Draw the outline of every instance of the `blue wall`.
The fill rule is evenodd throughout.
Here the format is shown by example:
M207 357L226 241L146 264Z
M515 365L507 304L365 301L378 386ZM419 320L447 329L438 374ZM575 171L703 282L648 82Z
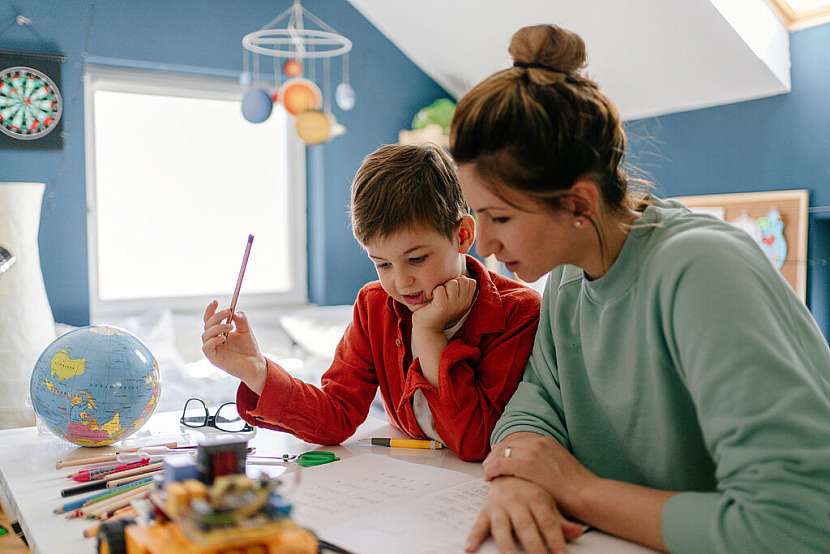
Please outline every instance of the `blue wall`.
M629 122L627 128L631 142L629 161L647 172L649 177L657 186L657 193L665 196L788 189L809 189L811 206L830 206L830 55L830 24L793 33L790 37L792 90L789 94L743 103ZM830 222L816 215L810 218L808 245L808 304L826 337L830 336L830 309L829 286Z
M0 32L19 12L29 17L41 40L24 28L13 26L0 35L0 49L63 52L67 58L62 68L64 148L57 151L0 150L0 181L39 181L47 184L40 234L41 261L49 299L57 321L84 325L89 320L85 184L83 74L86 61L233 76L241 70L241 36L264 25L292 3L288 0L250 0L235 2L224 0L48 0L24 0L0 4ZM357 94L357 106L349 112L334 111L337 118L349 131L329 144L307 149L309 293L313 303L351 303L359 287L376 274L351 235L346 214L351 178L363 157L379 145L396 141L399 128L407 127L417 109L446 93L407 58L345 0L305 0L304 7L353 40L354 48L350 57L351 83ZM333 85L340 72L333 71Z

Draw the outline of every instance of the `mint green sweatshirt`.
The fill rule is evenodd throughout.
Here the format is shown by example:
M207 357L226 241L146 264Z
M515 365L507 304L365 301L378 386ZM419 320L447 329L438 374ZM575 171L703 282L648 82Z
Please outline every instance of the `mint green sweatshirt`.
M612 268L598 280L588 281L579 267L560 266L551 273L544 296L539 327L523 379L492 433L492 444L519 430L555 437L597 476L665 490L682 491L667 502L662 513L662 534L671 553L784 553L830 552L830 350L810 314L748 234L712 217L691 213L677 203L656 199L634 226Z

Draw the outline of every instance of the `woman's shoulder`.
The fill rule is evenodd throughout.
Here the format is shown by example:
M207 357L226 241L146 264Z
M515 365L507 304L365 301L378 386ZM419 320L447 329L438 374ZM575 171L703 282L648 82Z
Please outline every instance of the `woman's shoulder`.
M673 273L691 264L706 264L729 270L742 267L757 265L765 270L775 269L749 234L733 225L709 215L691 212L676 201L663 201L647 208L643 218L635 224L632 233L640 239L643 244L640 262L644 268L654 271L667 270Z

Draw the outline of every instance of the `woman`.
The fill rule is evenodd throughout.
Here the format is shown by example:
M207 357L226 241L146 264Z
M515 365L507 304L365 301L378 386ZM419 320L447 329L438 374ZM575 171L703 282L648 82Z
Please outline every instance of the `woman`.
M534 348L522 381L492 434L493 450L483 465L492 487L467 542L473 552L490 533L502 552L516 551L514 536L528 552L559 552L583 530L577 521L655 549L676 552L817 552L830 550L830 350L810 314L747 234L713 218L693 214L678 204L632 192L621 165L626 139L616 108L581 71L586 61L584 43L577 35L552 25L518 30L510 45L514 67L495 73L472 89L459 103L452 126L451 146L466 199L478 214L480 255L494 254L522 279L532 282L550 271Z

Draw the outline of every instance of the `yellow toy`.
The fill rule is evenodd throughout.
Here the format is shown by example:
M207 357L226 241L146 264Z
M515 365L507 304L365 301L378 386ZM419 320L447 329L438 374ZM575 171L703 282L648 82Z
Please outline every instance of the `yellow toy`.
M318 554L320 545L314 534L293 522L289 517L292 507L278 491L281 481L264 476L254 480L238 473L219 474L221 468L244 468L244 452L241 466L233 459L227 464L228 449L224 447L206 447L199 457L199 464L177 460L166 461L165 479L159 480L145 505L140 507L138 520L124 519L106 521L98 531L98 554Z

